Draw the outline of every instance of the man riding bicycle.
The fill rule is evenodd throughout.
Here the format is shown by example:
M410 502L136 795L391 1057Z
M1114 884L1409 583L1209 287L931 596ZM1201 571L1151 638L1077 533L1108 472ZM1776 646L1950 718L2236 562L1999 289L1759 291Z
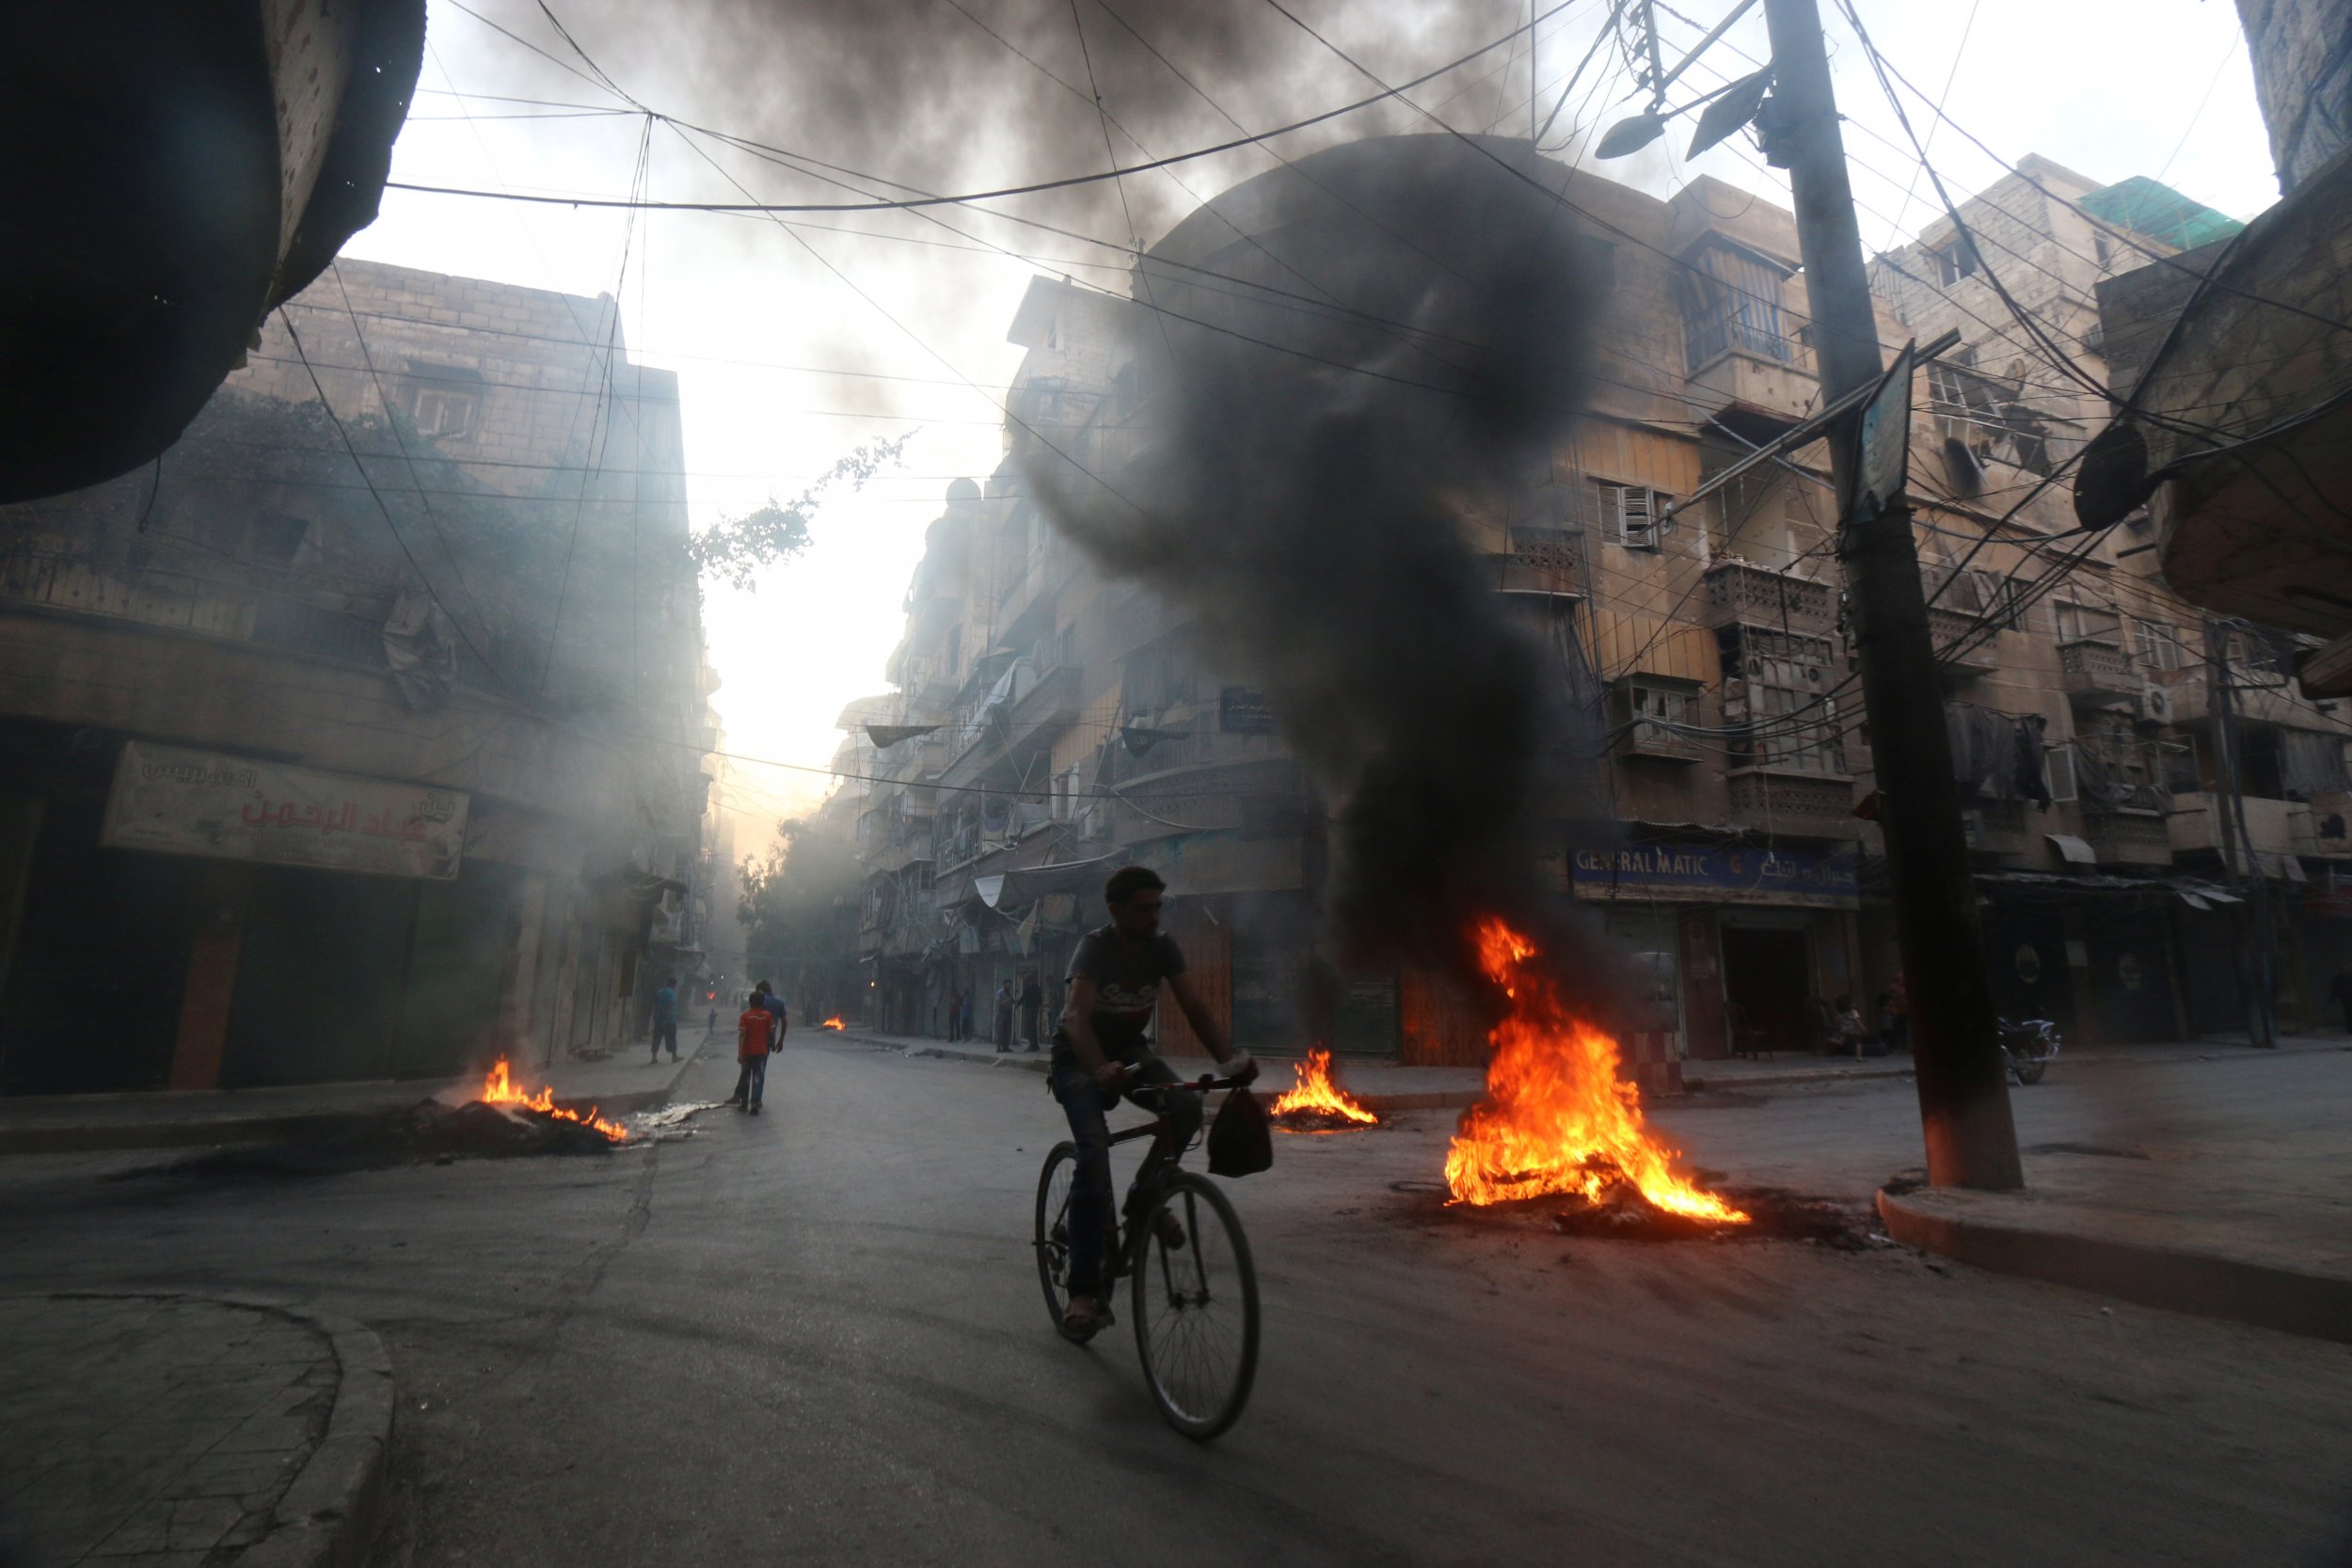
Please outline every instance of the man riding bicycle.
M1166 883L1151 869L1131 865L1113 872L1104 890L1111 923L1083 937L1070 961L1065 1022L1054 1037L1050 1086L1068 1117L1078 1156L1071 1200L1066 1330L1077 1337L1093 1333L1105 1317L1100 1296L1112 1198L1105 1113L1123 1095L1168 1123L1142 1164L1131 1194L1166 1161L1182 1152L1199 1130L1202 1115L1200 1092L1174 1086L1178 1076L1152 1049L1145 1037L1163 981L1199 1039L1244 1083L1256 1076L1254 1060L1237 1053L1191 983L1178 943L1159 930ZM1164 1238L1171 1248L1184 1243L1180 1235Z

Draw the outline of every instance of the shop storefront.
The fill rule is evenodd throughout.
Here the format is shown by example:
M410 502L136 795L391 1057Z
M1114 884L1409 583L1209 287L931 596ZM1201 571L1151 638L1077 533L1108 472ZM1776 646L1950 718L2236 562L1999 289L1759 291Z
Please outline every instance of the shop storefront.
M1605 848L1580 848L1571 855L1571 889L1579 901L1599 906L1606 930L1632 958L1661 1029L1673 1031L1682 1055L1708 1059L1755 1052L1799 1052L1820 1049L1828 1010L1844 997L1867 1010L1869 998L1857 996L1854 918L1860 899L1854 853L1850 847L1637 841Z

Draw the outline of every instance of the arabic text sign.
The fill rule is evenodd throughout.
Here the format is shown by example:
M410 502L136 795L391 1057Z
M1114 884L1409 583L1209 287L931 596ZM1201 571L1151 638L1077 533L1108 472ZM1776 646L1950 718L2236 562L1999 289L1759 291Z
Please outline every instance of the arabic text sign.
M1613 848L1579 848L1572 857L1572 884L1578 898L1761 904L1850 910L1860 907L1856 865L1853 855L1738 847L1638 844Z
M115 778L100 841L110 847L344 871L445 879L457 876L470 798L464 793L135 741L126 744Z

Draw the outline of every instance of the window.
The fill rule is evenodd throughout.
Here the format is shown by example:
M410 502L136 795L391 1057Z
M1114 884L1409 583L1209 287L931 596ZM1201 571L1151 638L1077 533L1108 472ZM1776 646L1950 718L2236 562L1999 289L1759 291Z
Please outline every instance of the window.
M1948 286L1975 274L1979 269L1980 261L1972 239L1963 233L1947 245L1931 250L1940 284Z
M2177 628L2149 620L2135 619L2132 624L2134 650L2140 662L2151 672L2166 672L2183 669L2194 661Z
M1604 481L1595 481L1598 516L1605 539L1629 548L1657 549L1661 535L1671 529L1671 518L1661 523L1658 516L1673 500L1673 496L1646 487Z
M2114 610L2093 604L2062 598L2056 604L2056 631L2059 642L2094 641L2121 646L2121 618Z
M1687 731L1699 722L1697 686L1643 677L1629 677L1619 683L1621 722L1625 727L1627 749L1636 752L1679 753L1695 750Z
M419 435L429 437L463 437L470 430L475 409L475 400L472 394L429 387L421 389L417 396L414 413L414 421Z
M2070 744L2050 748L2044 752L2044 784L2054 804L2071 802L2076 799L2077 792L2074 747Z
M1828 641L1734 624L1717 631L1725 674L1724 703L1725 724L1747 732L1734 740L1735 765L1840 775L1845 771L1836 705L1829 693L1835 682Z
M1736 350L1786 363L1797 360L1796 347L1788 334L1781 304L1781 286L1792 271L1769 258L1712 236L1691 258L1688 271L1677 275L1677 288L1682 296L1688 369L1694 372L1724 353Z

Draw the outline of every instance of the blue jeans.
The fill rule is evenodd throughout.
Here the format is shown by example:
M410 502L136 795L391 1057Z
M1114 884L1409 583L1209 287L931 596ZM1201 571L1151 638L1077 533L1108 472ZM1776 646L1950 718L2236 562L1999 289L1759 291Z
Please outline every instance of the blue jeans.
M756 1056L740 1060L738 1084L733 1098L744 1101L748 1107L761 1105L764 1095L764 1085L769 1058L766 1053Z
M1102 1289L1105 1247L1110 1230L1112 1193L1108 1151L1110 1136L1104 1115L1118 1097L1106 1094L1081 1065L1064 1053L1065 1064L1051 1078L1052 1091L1065 1111L1078 1153L1068 1215L1070 1251L1067 1285L1071 1296L1097 1296ZM1142 1065L1125 1097L1142 1108L1168 1118L1168 1132L1154 1141L1130 1189L1131 1197L1147 1178L1183 1150L1199 1132L1202 1117L1201 1098L1197 1092L1162 1087L1178 1082L1176 1072L1148 1051L1133 1058Z

